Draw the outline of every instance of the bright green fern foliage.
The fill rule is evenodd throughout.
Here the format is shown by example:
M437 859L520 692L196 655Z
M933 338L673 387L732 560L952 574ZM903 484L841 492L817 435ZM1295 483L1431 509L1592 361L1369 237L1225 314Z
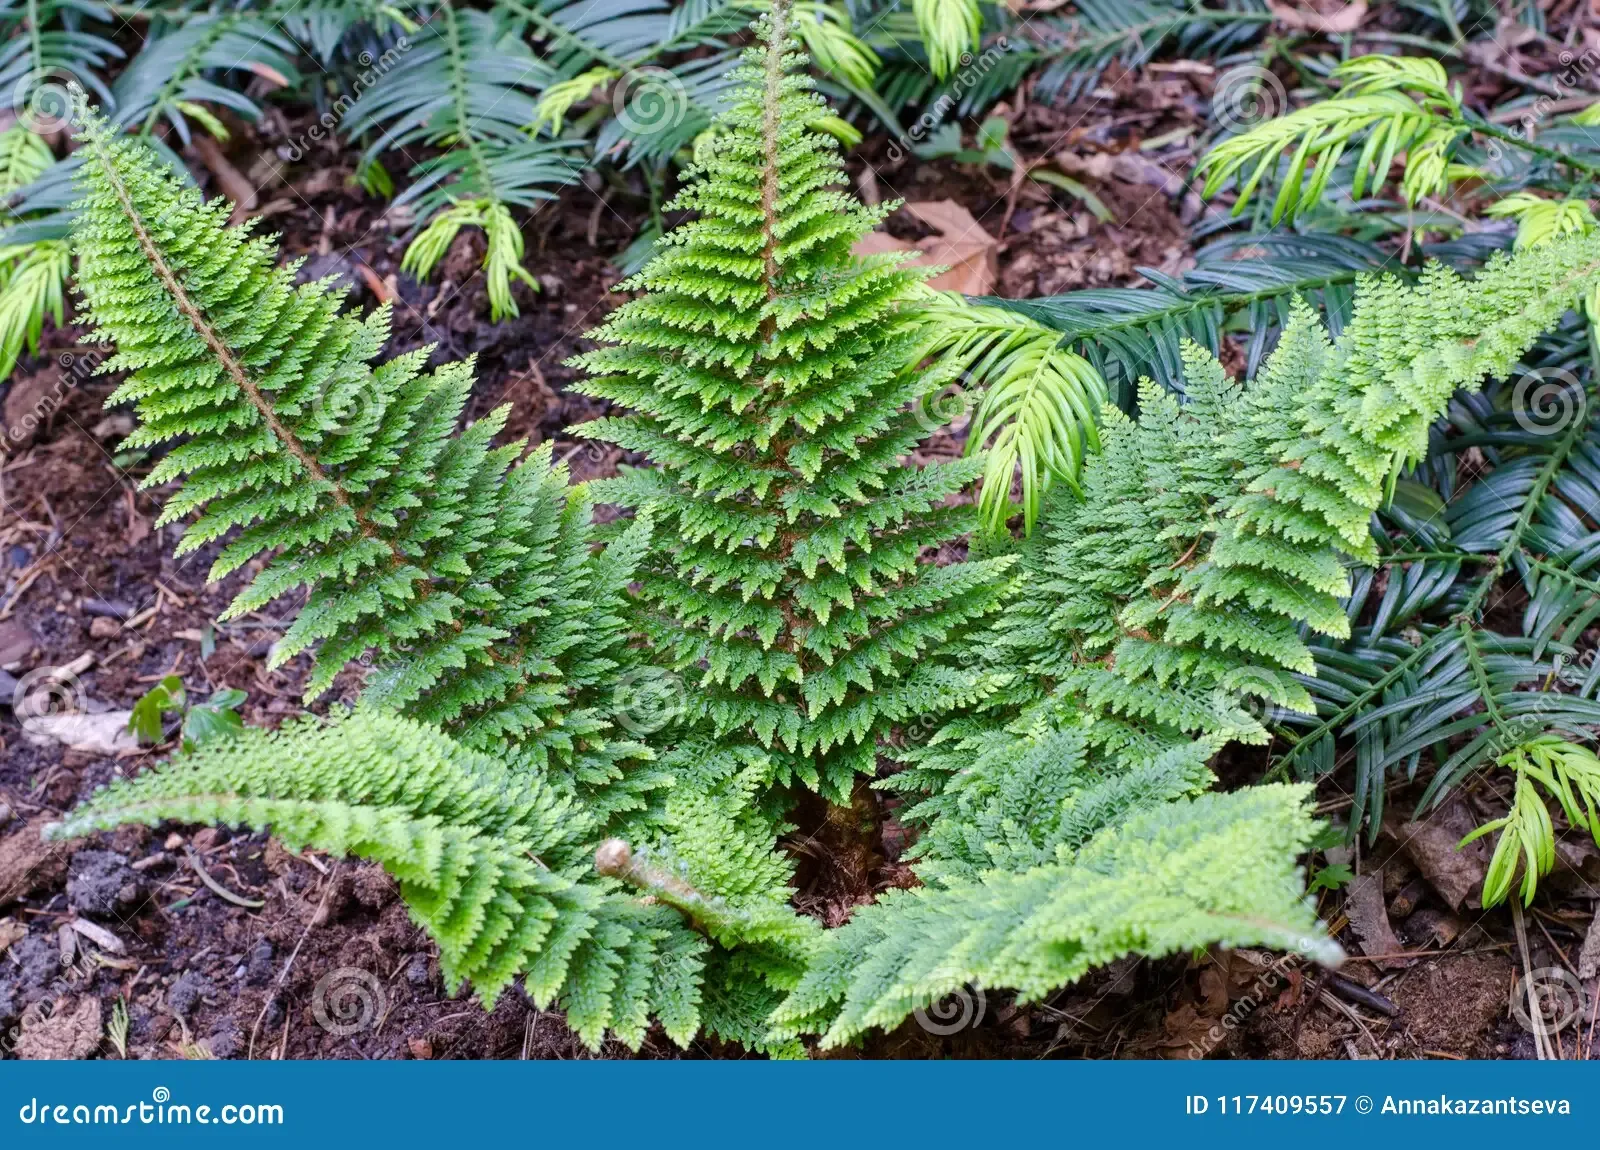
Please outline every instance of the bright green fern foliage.
M672 1040L685 1045L702 1026L702 985L717 948L705 938L750 941L770 973L787 969L791 986L810 926L764 896L729 899L699 895L692 909L705 934L692 930L674 904L698 873L692 861L663 870L636 865L627 877L656 897L638 899L615 877L595 875L595 844L601 829L581 804L535 769L510 767L489 755L471 751L426 725L370 711L328 722L305 718L273 733L254 730L179 757L153 772L101 791L51 832L60 839L133 822L154 825L168 819L269 829L293 849L306 847L378 861L397 878L412 916L438 943L446 985L452 992L468 979L486 1005L519 973L534 1002L561 1004L574 1031L596 1048L607 1031L636 1049L653 1016ZM771 877L774 861L747 857L746 890ZM685 835L689 853L723 849L721 843ZM700 816L705 833L728 831L710 807Z
M1386 184L1394 158L1404 156L1405 168L1400 187L1408 205L1445 190L1453 174L1450 158L1455 145L1470 130L1462 117L1461 92L1451 87L1442 64L1428 58L1369 55L1347 61L1332 71L1343 86L1338 96L1274 118L1217 143L1197 165L1197 174L1207 177L1203 193L1208 198L1231 179L1238 183L1235 213L1242 213L1257 188L1272 179L1281 185L1270 212L1274 225L1315 207L1338 172L1348 173L1350 199L1359 200L1367 189L1375 193ZM1350 147L1364 135L1362 149L1341 169ZM1280 171L1283 153L1289 152L1287 167Z
M1226 741L1266 742L1265 711L1313 709L1300 677L1316 672L1302 630L1347 634L1348 560L1371 560L1369 522L1398 474L1426 452L1428 430L1456 390L1508 372L1533 341L1600 280L1600 238L1579 235L1492 260L1473 282L1435 267L1414 288L1386 278L1362 283L1351 323L1331 342L1308 308L1298 305L1279 345L1250 389L1228 381L1216 359L1192 344L1185 349L1185 404L1146 382L1138 422L1109 409L1079 497L1064 485L1053 492L1044 534L1027 547L1022 588L986 644L996 671L1013 671L1011 683L906 756L910 768L882 784L920 798L906 817L929 825L916 850L923 889L887 898L828 936L812 969L776 1020L840 1043L974 982L1037 996L1119 953L1160 954L1221 939L1329 954L1292 861L1314 836L1305 787L1270 786L1192 798L1211 783L1207 762Z
M223 225L228 208L179 185L138 142L115 138L91 116L84 130L83 196L75 235L82 288L99 335L119 346L107 367L132 373L111 401L134 400L142 422L131 442L170 446L147 482L183 480L162 521L195 514L180 551L226 539L212 570L216 578L261 557L266 560L228 610L246 612L307 586L310 594L279 646L276 663L316 644L310 692L320 693L353 658L373 654L368 703L416 722L372 715L206 751L118 788L69 825L72 834L124 818L225 820L271 829L299 843L376 858L401 879L414 916L438 938L452 984L465 979L488 1002L519 972L537 999L561 1001L583 1039L597 1046L607 1029L635 1046L651 1013L681 1042L702 1027L761 1046L766 1013L798 978L815 926L788 909L787 866L774 856L771 818L750 816L748 775L701 755L705 771L665 798L672 776L632 734L642 732L627 685L651 674L628 645L626 591L651 535L642 515L596 552L588 502L544 451L491 444L505 411L456 432L471 384L470 364L423 372L426 349L373 366L386 335L387 311L364 320L339 312L340 296L319 283L295 287L267 241ZM645 881L642 893L593 870L590 852L616 833L640 844L639 857L668 860L640 873L691 886L702 909L689 919Z
M689 707L727 740L751 740L770 756L773 781L799 780L836 799L847 794L855 774L872 773L876 738L908 716L960 704L977 690L973 677L925 657L996 606L1008 559L934 567L918 558L975 525L971 512L946 503L979 473L980 459L918 466L905 458L941 420L935 397L949 376L916 370L929 320L918 308L921 273L903 268L901 254L856 258L851 247L893 207L867 209L848 193L834 140L807 127L829 111L812 89L783 5L775 5L739 72L737 96L676 206L699 214L664 239L659 254L628 287L646 289L591 335L605 346L574 360L592 374L581 389L629 408L633 414L596 421L578 430L644 455L657 466L595 485L598 498L654 513L659 548L640 569L647 638L690 681Z
M292 285L293 267L276 268L271 242L224 223L229 208L179 184L140 143L115 138L92 118L85 130L84 198L75 231L81 286L99 336L118 345L107 369L132 372L109 402L136 402L141 422L129 446L176 444L152 470L146 485L184 481L163 510L162 523L198 513L177 549L182 553L227 538L210 571L213 580L269 555L223 616L230 619L307 587L310 597L274 651L273 666L316 647L308 697L323 693L347 662L369 653L376 663L371 692L379 701L456 732L471 746L518 748L535 762L589 745L604 755L604 722L574 695L598 688L626 657L619 603L649 528L640 522L608 558L592 559L588 509L544 450L523 458L522 444L492 445L506 408L455 433L472 381L470 362L424 371L427 348L373 365L387 335L387 308L364 319L339 312L343 297L322 284Z
M824 1034L824 1045L839 1045L874 1027L894 1027L910 1013L968 985L1011 988L1034 1000L1129 952L1158 956L1207 942L1268 946L1336 960L1339 950L1321 935L1303 901L1304 876L1293 860L1305 848L1310 824L1297 789L1280 784L1234 795L1214 795L1153 807L1098 836L1068 861L1021 871L989 870L976 880L891 893L828 937L831 944L779 1012L778 1023Z

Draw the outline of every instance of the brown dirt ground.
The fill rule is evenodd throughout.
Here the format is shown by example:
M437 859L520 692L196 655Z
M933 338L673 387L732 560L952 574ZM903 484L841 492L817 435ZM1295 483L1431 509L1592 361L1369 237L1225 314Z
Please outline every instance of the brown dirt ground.
M0 714L0 1054L121 1057L97 1032L119 1002L127 1004L127 1058L585 1058L558 1013L536 1011L513 990L491 1011L445 994L432 945L408 920L392 882L375 866L290 854L267 837L190 827L119 830L71 847L38 848L38 829L114 775L135 772L156 756L147 750L112 758L31 745L7 708ZM93 709L127 708L165 674L178 673L197 694L227 685L247 691L246 722L271 725L298 711L304 659L269 674L264 658L283 621L267 612L224 627L213 622L245 575L205 584L211 550L175 561L176 528L154 528L161 493L136 490L151 461L117 454L131 418L101 408L112 383L72 369L80 330L49 331L44 353L23 363L8 389L7 424L51 395L52 416L4 458L0 550L0 695L31 670L75 664L83 702ZM1506 915L1450 908L1385 838L1365 861L1384 864L1384 899L1400 946L1437 952L1390 970L1373 961L1348 962L1336 989L1322 973L1270 967L1275 957L1241 951L1156 962L1127 960L1039 1003L1020 1007L997 993L951 1004L844 1057L1529 1057L1532 1043L1507 1017L1515 970ZM472 235L460 238L433 285L398 275L401 241L331 155L320 155L263 191L261 212L311 274L348 276L354 306L372 307L375 289L397 298L392 352L436 341L438 360L478 355L478 383L470 416L512 402L510 434L555 441L579 480L614 469L617 454L573 443L562 429L599 413L596 404L568 392L565 359L612 304L610 257L630 239L637 204L597 202L580 188L536 215L528 228L528 265L540 270L541 293L518 289L521 317L490 325ZM999 173L887 158L870 144L855 174L868 198L957 199L999 240L997 294L1017 297L1138 282L1137 266L1181 271L1200 201L1183 185L1208 94L1204 75L1159 72L1107 81L1106 94L1065 109L1009 109L1020 154L1058 157L1092 183L1114 217L1103 223L1071 197ZM904 832L866 789L850 812L804 803L797 814L798 905L833 923L881 888L905 883ZM1553 911L1530 916L1536 966L1574 960L1587 920L1582 883ZM740 1051L702 1042L686 1053L652 1034L644 1057L743 1056ZM67 925L77 918L111 931L124 953L82 938ZM273 113L253 146L286 137L291 127ZM360 679L342 675L331 697L352 696ZM1324 917L1341 918L1342 896L1324 895ZM217 885L257 907L229 901L201 879L200 869ZM1384 997L1359 1001L1360 986Z

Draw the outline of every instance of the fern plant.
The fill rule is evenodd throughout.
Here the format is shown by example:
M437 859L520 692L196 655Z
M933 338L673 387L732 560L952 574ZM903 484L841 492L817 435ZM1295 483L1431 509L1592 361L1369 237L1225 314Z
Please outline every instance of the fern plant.
M1329 956L1291 861L1313 838L1306 787L1275 784L1195 799L1211 780L1207 762L1227 741L1266 743L1270 711L1314 712L1304 681L1317 669L1302 629L1340 639L1348 634L1349 559L1371 562L1376 548L1367 524L1401 473L1427 454L1429 427L1458 389L1507 373L1534 340L1600 279L1600 238L1576 235L1494 261L1471 283L1435 267L1414 287L1390 278L1366 282L1343 334L1333 342L1302 303L1252 388L1240 389L1206 350L1188 344L1184 362L1185 404L1147 381L1137 422L1109 407L1079 496L1063 485L1052 492L1043 538L1030 545L1022 589L985 644L995 670L1013 672L1010 683L905 755L910 768L882 784L918 799L906 817L929 826L916 851L923 888L884 899L829 935L778 1019L840 1043L873 1026L887 1026L971 982L1039 997L1114 951L1161 955L1217 936Z
M595 484L596 497L653 514L662 540L640 572L644 634L686 680L689 709L724 738L760 746L776 784L796 780L843 800L856 776L874 771L876 742L892 724L968 697L978 684L925 658L998 604L1007 558L930 569L920 555L970 528L971 514L944 504L978 473L975 460L917 466L904 459L941 419L929 398L948 381L942 373L916 371L932 316L918 310L919 273L902 267L902 254L856 258L851 247L893 207L869 209L835 187L845 181L835 141L807 125L824 114L781 5L756 26L759 45L736 74L738 93L715 141L674 205L699 215L664 239L659 255L627 286L646 290L590 335L605 345L572 361L592 374L580 390L626 406L632 413L585 424L578 433L618 444L657 465Z
M1376 836L1391 777L1413 780L1430 767L1421 807L1438 804L1475 771L1492 764L1513 769L1513 813L1489 826L1501 831L1490 899L1505 896L1520 852L1526 859L1524 897L1531 897L1548 851L1524 848L1552 824L1524 765L1547 733L1578 735L1599 719L1594 675L1574 670L1589 663L1582 632L1598 610L1585 550L1595 428L1590 407L1595 361L1592 318L1600 313L1600 294L1590 287L1578 315L1556 326L1532 348L1516 374L1452 405L1418 466L1372 524L1378 553L1356 580L1345 606L1353 635L1312 645L1319 675L1307 684L1319 706L1316 717L1285 716L1279 733L1290 745L1272 773L1314 777L1353 759L1355 801L1350 824ZM1452 232L1476 212L1487 218L1484 228L1432 249L1461 263L1475 262L1506 242L1520 252L1596 230L1587 195L1600 169L1590 109L1559 119L1535 139L1469 112L1434 60L1364 57L1334 70L1346 85L1337 97L1284 115L1217 144L1202 163L1210 192L1235 181L1241 210L1258 184L1278 183L1273 217L1299 215L1323 228L1355 230L1382 214L1383 204L1358 198L1381 188L1397 155L1407 160L1400 188L1408 205L1449 188L1456 217L1396 218L1388 227ZM1526 593L1527 605L1516 624L1492 617L1491 606L1511 587ZM1347 193L1337 209L1316 208L1330 186ZM1457 461L1468 450L1485 461L1482 470L1461 471ZM1515 222L1514 235L1494 228L1496 219Z
M318 283L293 287L293 268L275 268L273 246L244 228L226 229L227 204L203 202L144 147L90 114L82 131L84 162L75 236L88 318L117 348L106 369L130 372L112 402L135 402L142 422L130 442L171 447L146 484L182 483L164 508L163 522L194 515L179 548L188 551L228 536L211 569L215 579L261 559L227 614L250 610L304 589L307 598L273 655L275 665L315 647L307 694L320 694L347 663L363 655L372 663L364 715L209 747L93 800L61 833L73 834L126 819L205 818L273 829L301 843L378 859L403 881L413 915L439 939L451 987L467 979L487 1003L520 971L538 999L560 1001L591 1046L608 1030L636 1046L652 1012L682 1041L701 1025L747 1039L759 1028L740 1008L793 983L813 929L785 907L787 867L771 857L770 824L746 816L738 771L723 771L690 802L662 797L670 777L630 732L619 681L644 672L627 642L625 594L651 530L641 518L595 554L587 501L544 451L492 445L504 408L457 434L454 429L471 386L470 363L425 372L426 349L373 365L386 336L387 308L364 320L340 312L341 295ZM591 855L607 836L621 833L663 861L619 877L594 870ZM691 882L700 896L694 919L661 911ZM751 942L734 960L728 948L744 931Z
M1337 186L1352 203L1387 186L1395 159L1405 159L1399 186L1405 204L1411 207L1465 179L1494 179L1496 159L1505 147L1593 178L1600 173L1600 165L1581 148L1565 150L1539 143L1468 112L1458 85L1452 85L1441 63L1430 58L1369 55L1350 60L1333 69L1332 78L1341 83L1339 95L1275 117L1214 144L1197 166L1196 174L1206 177L1203 194L1209 197L1231 183L1238 190L1233 213L1244 213L1259 187L1278 184L1270 212L1271 223L1288 222L1318 206L1331 186ZM1482 160L1462 156L1463 142L1475 134L1486 139L1491 147Z

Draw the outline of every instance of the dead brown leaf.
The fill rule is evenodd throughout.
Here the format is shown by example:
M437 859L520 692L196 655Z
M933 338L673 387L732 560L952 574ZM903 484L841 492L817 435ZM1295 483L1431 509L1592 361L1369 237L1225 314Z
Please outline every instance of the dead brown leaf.
M1384 896L1384 877L1382 867L1355 879L1348 887L1345 910L1357 935L1363 952L1369 956L1393 954L1404 949L1396 937L1388 920ZM1378 965L1389 969L1409 965L1409 959L1378 959Z
M65 879L68 861L73 851L72 845L46 843L42 837L42 831L48 819L39 817L0 840L0 908L37 890L56 885Z
M102 1007L98 996L86 995L69 1013L66 999L58 1000L49 1018L36 1017L32 1022L25 1016L21 1033L16 1044L17 1058L25 1060L80 1060L86 1058L98 1048L102 1037Z
M1294 7L1284 4L1273 3L1269 5L1275 20L1284 27L1328 34L1347 34L1358 29L1367 15L1368 7L1366 0L1356 0L1330 12L1324 12L1308 5Z
M977 221L965 207L947 199L938 201L909 202L903 209L937 233L913 243L901 240L881 231L870 232L857 243L854 250L858 256L888 252L919 252L918 256L909 262L910 266L939 266L946 269L929 281L930 286L940 290L953 290L969 295L985 295L992 290L997 277L997 242Z
M1476 905L1491 853L1491 844L1482 838L1458 850L1460 840L1476 828L1474 817L1457 801L1417 821L1385 826L1387 830L1452 911L1459 911L1463 905Z

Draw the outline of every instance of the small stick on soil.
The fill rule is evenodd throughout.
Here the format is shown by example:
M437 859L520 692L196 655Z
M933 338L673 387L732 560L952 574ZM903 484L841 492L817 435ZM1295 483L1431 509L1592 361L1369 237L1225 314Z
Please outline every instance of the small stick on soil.
M1544 1016L1532 975L1533 969L1522 905L1515 897L1510 902L1515 935L1522 961L1525 978L1525 986L1530 1018L1535 1021L1532 1027L1536 1055L1539 1060L1549 1060L1553 1058L1545 1028L1538 1023Z
M1391 1018L1399 1014L1399 1007L1385 996L1333 972L1327 974L1327 985L1335 994L1349 1002L1365 1006Z
M195 851L186 845L185 850L188 861L193 869L207 887L220 897L235 905L249 909L259 909L265 906L264 900L250 899L235 893L224 886L207 872L201 864Z

